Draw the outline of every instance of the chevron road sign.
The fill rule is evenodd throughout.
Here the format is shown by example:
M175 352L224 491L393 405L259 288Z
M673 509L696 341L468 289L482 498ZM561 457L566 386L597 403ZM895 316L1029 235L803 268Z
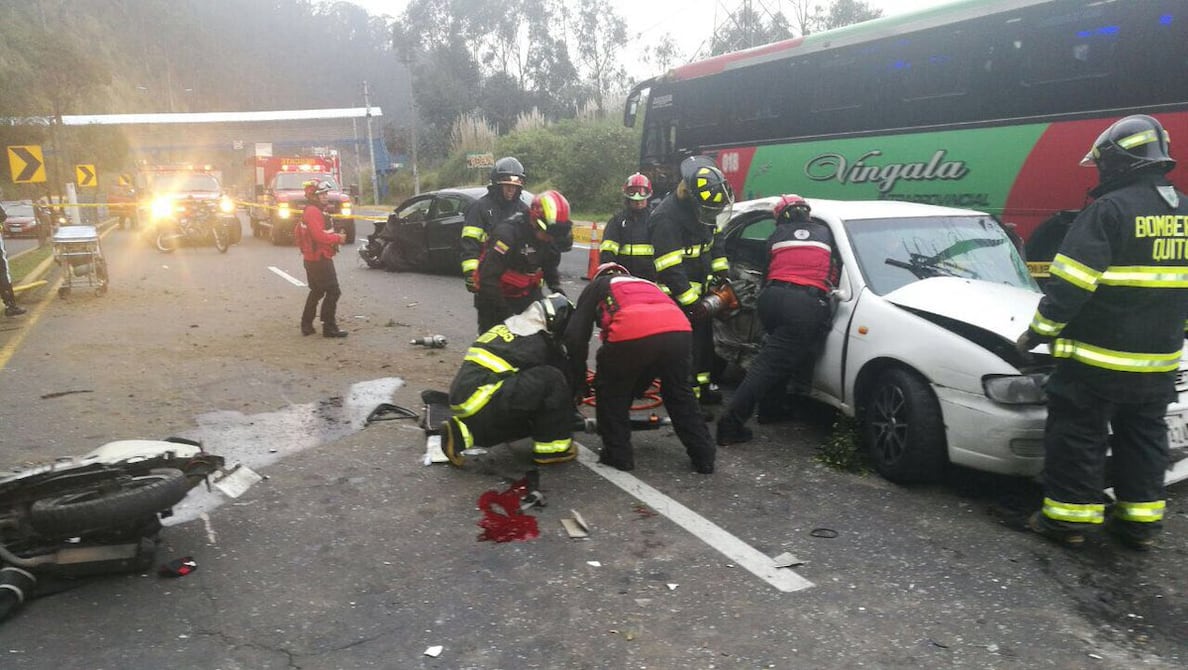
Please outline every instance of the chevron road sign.
M93 187L97 186L96 172L94 164L76 164L75 169L76 181L79 187Z
M45 165L40 145L18 145L7 147L11 175L14 183L38 183L46 181Z

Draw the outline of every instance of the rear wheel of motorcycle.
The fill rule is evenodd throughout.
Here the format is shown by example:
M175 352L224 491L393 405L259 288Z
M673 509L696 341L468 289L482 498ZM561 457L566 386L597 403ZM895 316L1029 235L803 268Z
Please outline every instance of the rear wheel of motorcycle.
M176 249L177 245L177 236L171 232L163 230L157 234L155 244L156 248L160 251L166 253L170 253Z
M221 224L215 224L213 230L214 244L217 250L221 253L226 253L229 247L229 243L227 238L227 234Z
M171 468L151 469L147 474L118 481L113 479L95 483L49 498L43 498L33 503L30 510L30 522L35 530L43 534L66 537L101 528L108 528L142 520L167 510L185 497L191 485L182 471Z

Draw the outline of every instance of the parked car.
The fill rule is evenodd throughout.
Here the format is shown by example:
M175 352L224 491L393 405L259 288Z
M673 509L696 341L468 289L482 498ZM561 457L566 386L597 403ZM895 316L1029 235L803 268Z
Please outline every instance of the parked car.
M1014 340L1028 325L1042 295L1006 231L992 216L982 212L895 201L849 202L809 199L813 217L827 224L835 237L842 265L840 282L832 294L834 316L816 364L792 388L858 419L861 436L878 472L893 482L935 481L949 463L999 474L1037 476L1042 466L1045 410L1043 385L1054 364L1045 347L1025 358L1014 349ZM763 333L753 306L767 263L766 240L775 225L771 210L775 197L738 203L721 232L741 308L734 316L715 322L715 347L729 363L744 365L759 348ZM1177 384L1180 399L1169 407L1167 419L1174 460L1168 483L1188 477L1188 378L1183 363Z
M32 203L28 201L4 201L2 206L8 216L3 225L3 232L6 237L38 237L38 223Z
M389 216L386 221L376 222L375 231L359 249L359 253L370 268L382 268L394 272L416 271L454 273L460 273L460 236L466 212L470 205L488 192L486 186L442 189L423 193L404 200ZM530 204L534 195L524 190L520 196L525 204Z

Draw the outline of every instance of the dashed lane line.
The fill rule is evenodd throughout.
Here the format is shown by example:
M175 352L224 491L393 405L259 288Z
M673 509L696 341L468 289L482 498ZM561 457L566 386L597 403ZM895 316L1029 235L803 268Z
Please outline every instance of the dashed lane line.
M306 284L302 281L292 276L275 266L269 266L268 269L279 276L297 287L306 287Z
M737 564L782 592L793 592L813 587L813 583L791 570L774 566L772 559L693 511L628 473L597 463L597 454L575 441L579 451L579 462L594 472L663 515Z

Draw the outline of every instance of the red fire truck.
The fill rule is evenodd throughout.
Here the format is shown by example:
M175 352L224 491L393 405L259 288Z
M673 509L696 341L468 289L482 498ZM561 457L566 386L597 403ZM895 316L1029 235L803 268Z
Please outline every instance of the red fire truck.
M328 212L333 215L336 228L347 235L347 243L353 243L355 238L355 223L351 217L352 209L351 195L342 188L339 156L334 150L321 155L277 156L257 156L249 160L254 161L256 204L248 208L253 236L270 239L275 245L292 243L293 230L305 205L304 184L309 180L328 181L333 187L328 196Z

